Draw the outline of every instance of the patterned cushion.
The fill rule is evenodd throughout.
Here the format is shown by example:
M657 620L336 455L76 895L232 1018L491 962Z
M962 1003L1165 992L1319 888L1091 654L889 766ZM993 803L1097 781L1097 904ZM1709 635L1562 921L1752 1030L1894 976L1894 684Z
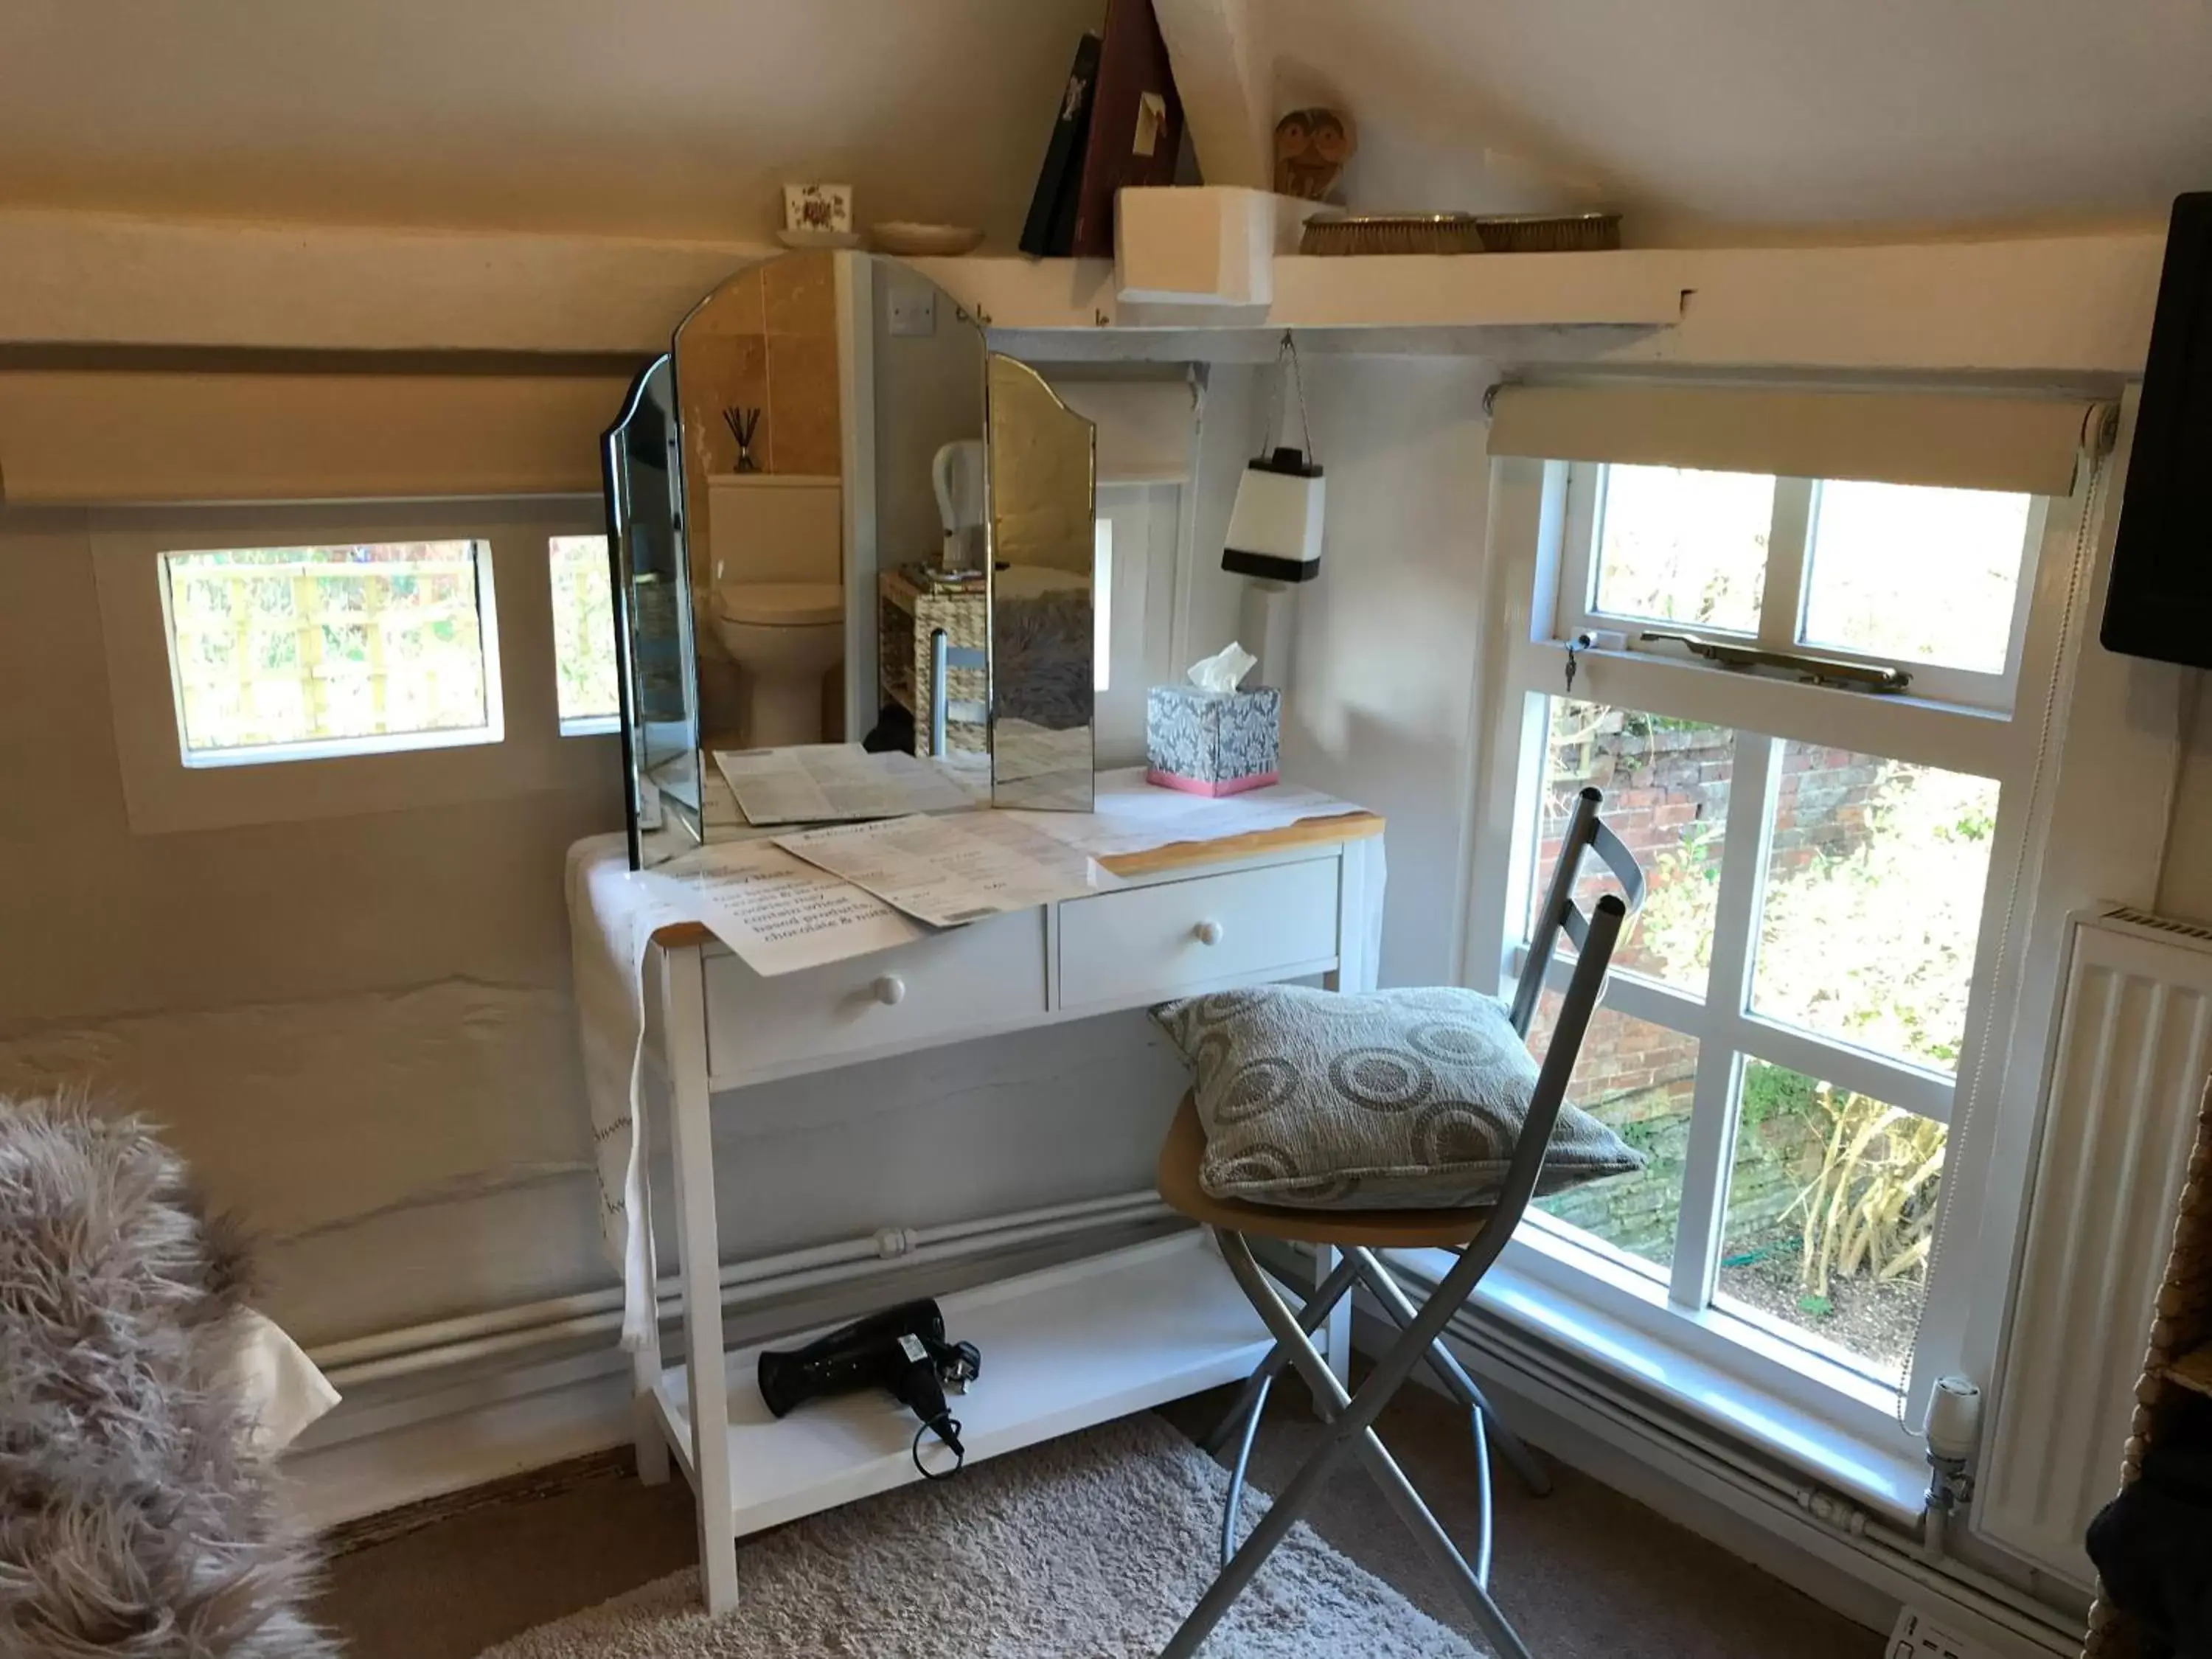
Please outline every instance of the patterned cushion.
M1200 1185L1210 1196L1291 1206L1350 1209L1476 1206L1494 1202L1512 1158L1539 1070L1496 1000L1450 987L1343 994L1293 987L1268 987L1183 1000L1156 1006L1152 1013L1195 1066L1195 1103L1207 1139ZM1609 1127L1571 1103L1560 1108L1537 1192L1540 1194L1641 1168L1644 1160Z

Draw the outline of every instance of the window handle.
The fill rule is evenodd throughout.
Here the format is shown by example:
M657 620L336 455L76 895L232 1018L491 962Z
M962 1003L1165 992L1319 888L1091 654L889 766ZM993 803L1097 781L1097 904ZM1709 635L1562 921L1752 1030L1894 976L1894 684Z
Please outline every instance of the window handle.
M1773 668L1787 671L1814 684L1882 693L1899 693L1909 687L1912 677L1908 671L1807 653L1774 649L1735 641L1716 640L1681 632L1645 630L1638 635L1640 642L1673 642L1681 644L1692 655L1734 669Z

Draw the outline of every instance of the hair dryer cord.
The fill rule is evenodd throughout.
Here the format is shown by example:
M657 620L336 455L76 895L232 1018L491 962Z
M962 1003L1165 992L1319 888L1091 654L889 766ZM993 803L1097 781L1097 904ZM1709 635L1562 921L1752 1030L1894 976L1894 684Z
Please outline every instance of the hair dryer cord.
M961 1425L946 1412L921 1424L915 1433L910 1450L915 1467L925 1480L939 1480L949 1479L959 1473L964 1464L964 1449L960 1442ZM924 1435L933 1432L954 1452L956 1461L951 1469L933 1472L922 1462L920 1449Z

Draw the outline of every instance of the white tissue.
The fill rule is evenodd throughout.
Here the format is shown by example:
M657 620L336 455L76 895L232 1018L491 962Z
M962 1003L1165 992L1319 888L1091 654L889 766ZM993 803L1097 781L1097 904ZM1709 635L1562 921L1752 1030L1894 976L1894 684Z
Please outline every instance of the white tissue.
M1233 641L1222 651L1193 665L1187 673L1190 684L1207 692L1225 693L1234 691L1245 674L1256 664L1257 659L1242 647L1240 643Z

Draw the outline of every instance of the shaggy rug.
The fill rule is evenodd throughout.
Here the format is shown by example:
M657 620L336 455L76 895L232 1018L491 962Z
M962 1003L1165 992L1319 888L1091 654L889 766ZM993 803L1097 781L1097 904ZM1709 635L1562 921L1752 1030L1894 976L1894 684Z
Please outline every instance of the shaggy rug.
M80 1102L0 1099L0 1655L54 1659L319 1659L335 1650L301 1620L309 1559L280 1524L271 1469L249 1438L252 1425L236 1361L244 1326L244 1255L200 1213L180 1163L137 1119L104 1120Z
M1152 1659L1212 1579L1226 1473L1159 1418L1146 1413L973 1468L951 1482L913 1486L811 1517L740 1545L738 1611L714 1620L699 1606L696 1571L682 1572L490 1649L483 1659L786 1659L797 1655L896 1659ZM1327 1545L1303 1522L1291 1532L1207 1643L1205 1659L1468 1659L1478 1650ZM1267 1498L1255 1491L1246 1503L1247 1526L1266 1510Z

